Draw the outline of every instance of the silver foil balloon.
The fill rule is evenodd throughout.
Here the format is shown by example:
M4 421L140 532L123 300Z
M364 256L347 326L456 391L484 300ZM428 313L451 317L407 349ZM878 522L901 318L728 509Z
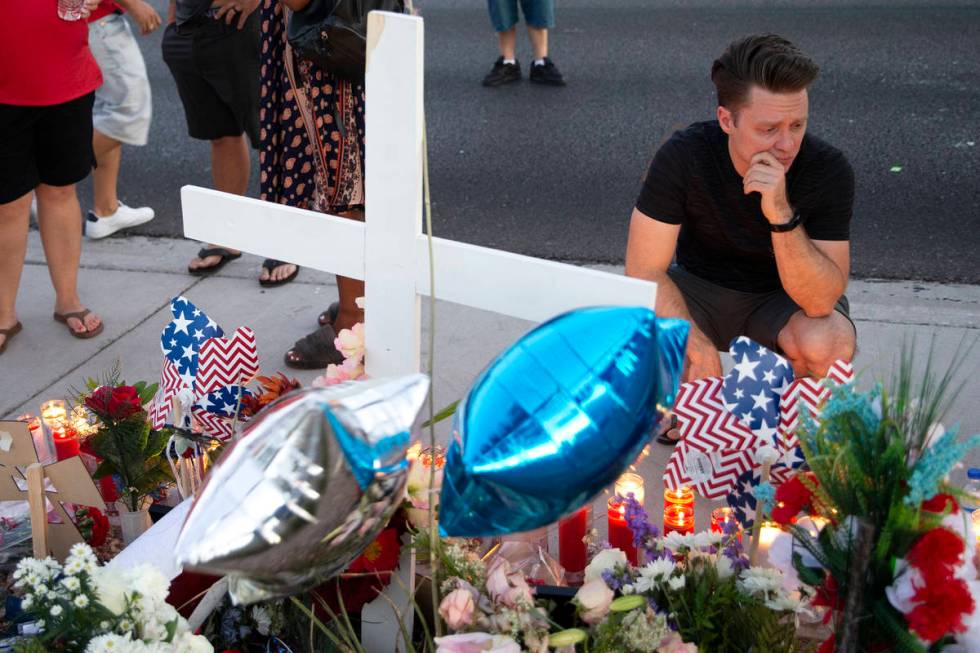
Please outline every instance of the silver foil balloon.
M250 603L304 591L336 575L364 550L388 521L403 498L408 468L405 454L430 384L427 376L417 374L404 377L353 382L295 392L270 405L243 433L212 471L194 503L176 544L176 558L185 568L228 576L230 593L235 603Z

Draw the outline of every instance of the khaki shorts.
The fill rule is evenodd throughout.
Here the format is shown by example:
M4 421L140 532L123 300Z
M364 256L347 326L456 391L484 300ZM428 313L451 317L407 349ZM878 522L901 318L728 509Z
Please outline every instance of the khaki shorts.
M696 325L713 343L719 351L729 351L731 340L743 335L773 351L782 353L777 343L778 335L793 315L802 309L781 289L776 291L761 293L744 292L723 287L703 279L675 265L669 268L668 275L678 287L683 296L689 312ZM849 314L849 303L846 296L841 296L836 303L835 310L843 315L854 327L854 323Z
M128 22L123 15L113 13L89 24L89 46L103 74L104 84L95 92L95 104L93 110L93 125L95 129L116 140L131 145L145 145L148 138L152 113L151 91L144 60Z

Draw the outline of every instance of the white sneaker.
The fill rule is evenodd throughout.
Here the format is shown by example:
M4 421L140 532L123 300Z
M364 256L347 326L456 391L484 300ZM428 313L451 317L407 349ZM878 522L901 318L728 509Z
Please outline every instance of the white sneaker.
M98 217L92 211L88 211L84 232L89 239L101 239L123 229L143 224L153 219L155 214L152 208L146 207L135 208L129 207L120 201L117 209L111 216Z

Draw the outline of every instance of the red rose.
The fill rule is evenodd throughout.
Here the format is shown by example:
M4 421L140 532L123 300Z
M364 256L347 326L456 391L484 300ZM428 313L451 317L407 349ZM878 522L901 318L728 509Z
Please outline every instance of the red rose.
M85 403L86 407L99 417L104 419L109 417L109 404L112 394L112 389L106 386L99 386L90 396L85 399Z
M119 421L123 420L141 411L142 409L142 404L138 394L136 388L132 386L119 386L111 390L111 396L108 401L108 409L109 417L114 420Z

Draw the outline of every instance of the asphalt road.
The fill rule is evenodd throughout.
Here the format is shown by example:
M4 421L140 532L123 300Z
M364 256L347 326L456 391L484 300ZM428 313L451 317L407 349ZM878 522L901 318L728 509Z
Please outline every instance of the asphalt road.
M811 92L811 130L846 151L855 169L858 187L852 234L853 276L980 283L980 60L980 2L851 2L829 0L756 2L655 0L559 0L557 28L551 33L551 54L570 83L560 90L523 83L489 90L478 84L496 56L495 42L482 0L430 0L421 4L426 24L426 95L435 232L440 236L551 259L615 263L623 261L629 215L647 164L661 139L676 126L713 117L715 96L707 74L712 61L734 37L771 30L795 41L821 64L821 75ZM189 140L172 77L160 58L160 32L140 39L153 85L155 118L148 147L126 148L120 185L122 198L132 205L151 204L159 216L140 231L154 236L181 234L179 187L188 183L210 185L208 144ZM518 54L526 69L531 53L521 33ZM166 2L151 0L163 12Z

